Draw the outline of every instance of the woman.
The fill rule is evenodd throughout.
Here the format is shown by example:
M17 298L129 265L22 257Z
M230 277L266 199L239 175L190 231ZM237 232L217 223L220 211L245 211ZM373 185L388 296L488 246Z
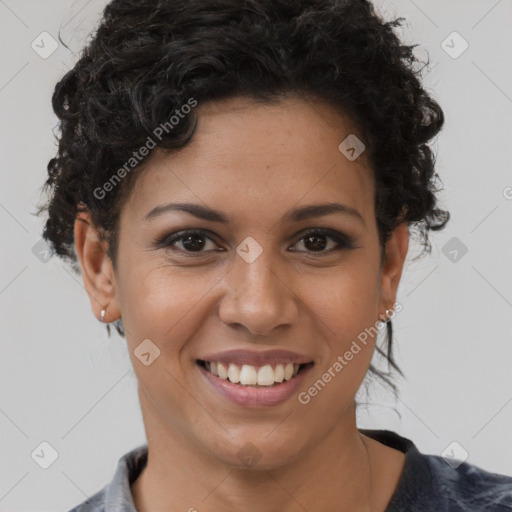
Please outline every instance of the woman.
M437 207L433 154L427 145L443 126L443 111L421 86L412 47L402 45L392 29L400 22L383 22L368 1L163 0L158 2L114 0L106 7L101 24L77 64L56 86L52 105L62 124L58 155L49 164L47 220L44 235L59 256L79 265L95 316L125 335L136 377L148 444L125 454L111 483L72 511L346 511L509 510L512 506L512 479L466 464L449 464L442 458L419 453L412 442L392 432L357 429L355 395L369 369L392 386L389 375L371 366L379 330L386 326L388 363L393 369L391 317L402 308L396 295L409 242L409 229L415 226L429 252L428 232L444 228L450 215Z

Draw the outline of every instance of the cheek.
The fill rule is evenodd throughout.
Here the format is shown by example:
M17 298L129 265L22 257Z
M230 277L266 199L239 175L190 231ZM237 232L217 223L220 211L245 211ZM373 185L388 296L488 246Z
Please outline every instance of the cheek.
M137 268L133 267L121 277L123 285L120 289L120 302L127 339L132 346L147 338L151 339L162 351L173 352L179 351L200 324L199 317L206 314L204 310L210 294L214 293L215 286L226 272L202 272L199 268L183 270L172 268L168 263L157 264L153 263L149 269L143 262Z
M378 268L369 261L358 261L330 274L330 276L317 282L317 286L309 286L306 305L314 314L316 331L319 338L318 350L321 361L315 372L314 377L307 388L303 390L306 394L302 403L314 400L317 407L324 408L326 416L339 413L339 409L350 403L365 376L372 358L375 342L379 331L377 327L379 299L377 282Z
M216 285L222 286L222 278L228 274L229 268L207 269L200 266L179 269L162 260L149 262L141 258L137 261L133 258L126 258L120 270L119 300L127 337L131 344L136 344L147 338L153 340L162 350L171 351L179 350L200 326L202 321L213 314L212 302L216 297ZM374 323L377 316L378 301L377 290L377 271L360 251L359 257L348 260L346 265L331 268L328 272L296 276L290 287L294 291L289 300L301 301L305 307L304 311L313 332L323 332L331 353L344 351L344 347L366 327Z
M142 264L137 271L130 271L123 276L122 299L123 322L133 367L137 376L139 387L143 389L142 400L148 407L157 407L168 423L181 430L186 427L185 417L192 421L205 422L200 408L193 398L194 392L183 392L184 388L189 389L187 385L188 371L194 363L188 356L194 339L204 320L210 312L209 298L214 292L216 284L223 276L189 271L178 271L165 264L142 270ZM144 352L150 352L151 363L146 366L143 360L138 357L143 352L139 347L148 347ZM145 341L149 339L158 348L159 353Z
M378 316L379 294L377 283L377 270L365 265L357 263L335 271L319 279L315 279L314 284L304 282L304 291L305 303L310 310L314 312L316 318L323 324L325 332L328 338L337 339L342 345L357 335L367 327L374 324Z
M319 340L317 349L320 356L320 362L306 386L298 397L298 402L306 407L305 414L313 421L320 410L326 419L338 416L352 401L367 372L373 355L375 342L379 333L379 328L377 323L378 295L374 277L370 272L354 273L339 275L339 280L331 279L309 296L308 306L314 312L317 319L315 325ZM313 406L308 410L308 403Z

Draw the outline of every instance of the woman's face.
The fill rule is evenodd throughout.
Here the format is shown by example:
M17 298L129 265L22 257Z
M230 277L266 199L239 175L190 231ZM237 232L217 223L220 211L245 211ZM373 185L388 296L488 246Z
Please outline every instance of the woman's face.
M393 305L407 246L408 231L403 223L388 242L388 261L380 268L380 252L374 207L375 183L363 155L351 161L337 148L352 131L347 121L324 103L288 98L276 106L260 105L238 98L216 103L198 104L199 124L191 143L175 154L156 152L140 175L121 213L117 268L108 288L99 277L85 277L95 312L99 301L108 306L108 317L115 319L121 314L139 391L148 441L172 438L216 460L241 465L248 457L258 458L260 467L272 468L288 462L321 442L333 430L353 423L353 400L368 368L376 340L370 336L354 350L353 341ZM235 381L240 370L246 383L260 377L261 386L249 387L215 376L204 362L221 363ZM310 363L293 378L271 386L267 383L283 379L279 363L285 372L287 363ZM345 206L322 214L304 208L328 204ZM185 230L203 230L181 238L170 236ZM177 204L186 205L198 215L172 207ZM109 274L108 259L100 272ZM79 250L82 266L87 264Z

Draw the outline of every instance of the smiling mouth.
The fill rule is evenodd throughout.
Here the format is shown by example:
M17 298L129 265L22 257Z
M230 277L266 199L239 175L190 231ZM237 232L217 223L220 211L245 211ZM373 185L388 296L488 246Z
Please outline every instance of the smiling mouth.
M284 382L291 380L307 367L313 366L313 362L302 364L287 363L283 364L268 364L260 366L256 366L245 364L241 364L227 363L211 361L197 360L197 364L218 378L241 386L258 388L263 387L267 388L278 386Z

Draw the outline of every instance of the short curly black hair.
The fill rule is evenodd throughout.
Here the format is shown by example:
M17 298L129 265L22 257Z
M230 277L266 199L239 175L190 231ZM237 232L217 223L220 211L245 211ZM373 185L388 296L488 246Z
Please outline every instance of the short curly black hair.
M450 218L449 212L437 208L435 158L427 143L440 131L445 120L442 109L421 84L421 71L426 67L413 54L414 45L403 45L394 30L404 18L385 22L367 0L113 0L105 7L100 24L75 65L55 86L51 104L60 121L57 157L50 159L45 189L50 197L39 210L49 212L42 236L57 255L69 261L78 272L73 230L76 213L87 210L108 244L109 256L116 263L119 218L122 205L148 159L136 165L108 195L107 201L97 193L149 139L192 98L200 103L241 96L265 103L277 102L288 94L319 99L348 115L366 145L365 155L373 168L376 185L375 210L382 255L391 231L404 220L421 235L424 248L431 253L428 231L442 229ZM155 147L170 151L184 147L194 135L198 113L193 110L157 139ZM392 356L392 321L387 322L387 350L377 349L398 372ZM370 370L387 380L371 366Z

